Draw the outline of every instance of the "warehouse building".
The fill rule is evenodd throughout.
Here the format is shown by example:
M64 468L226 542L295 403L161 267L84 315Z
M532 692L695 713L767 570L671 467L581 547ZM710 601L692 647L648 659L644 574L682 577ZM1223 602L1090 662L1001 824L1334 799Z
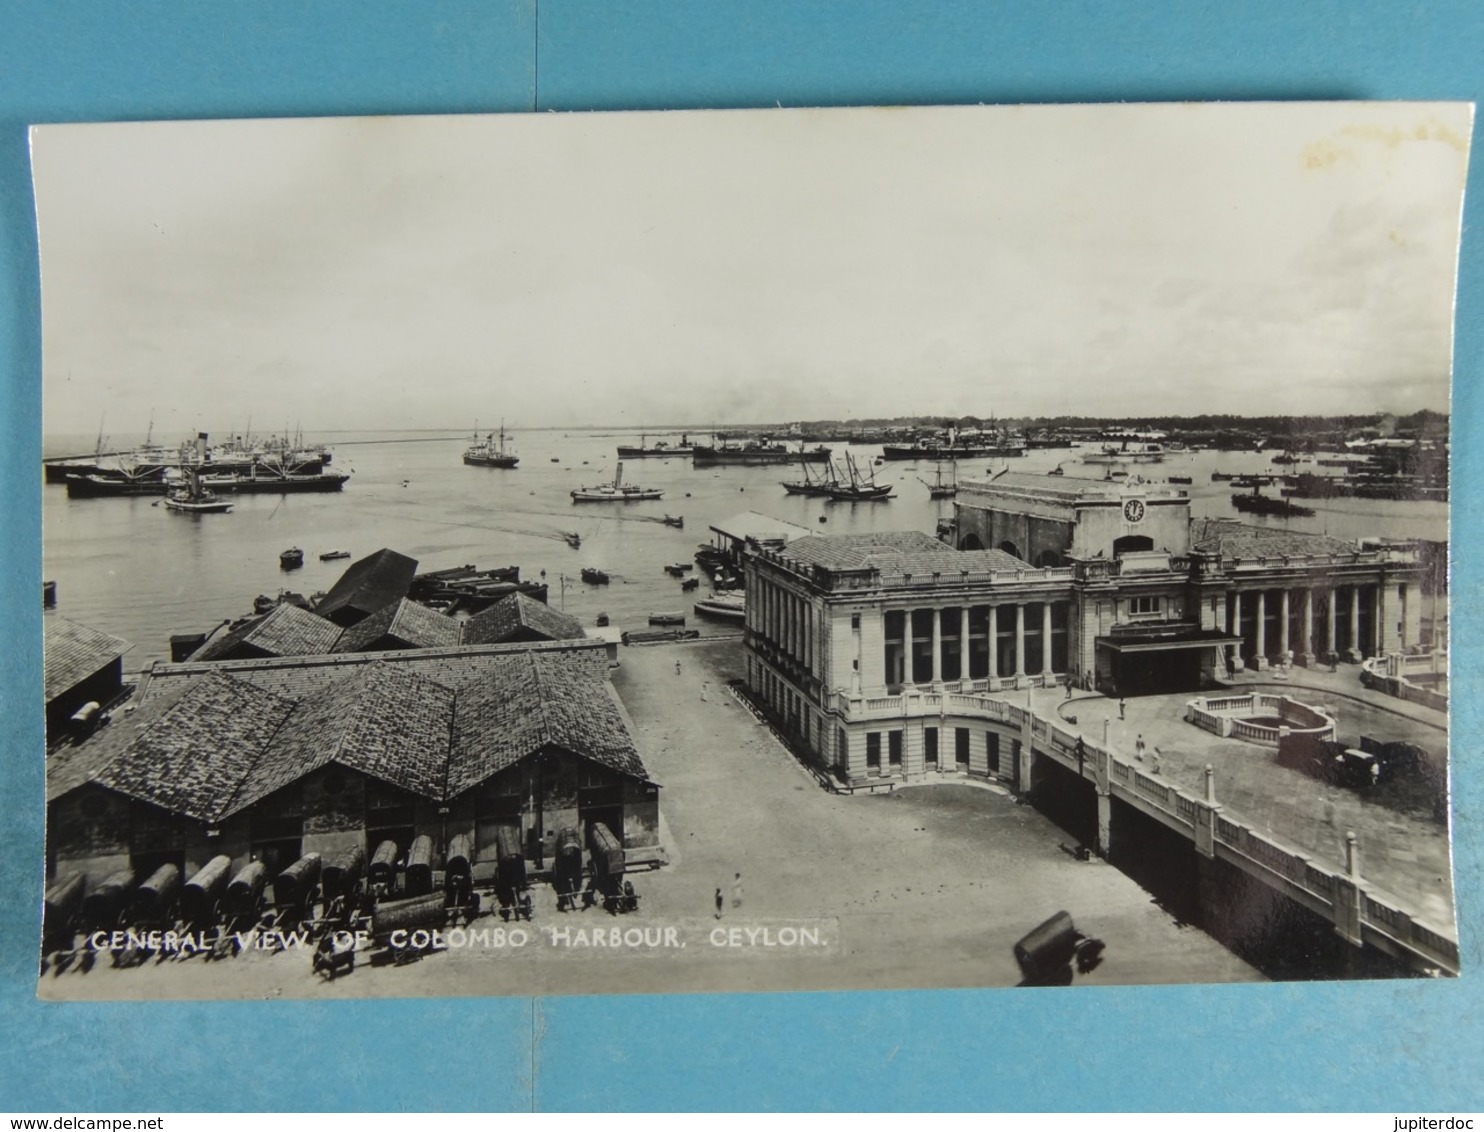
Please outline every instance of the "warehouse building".
M522 650L479 647L156 665L136 702L85 742L56 750L48 760L48 864L53 873L80 870L94 883L119 867L132 867L138 877L169 861L189 873L219 853L231 856L235 867L255 858L279 868L303 854L394 840L404 854L415 835L430 834L441 850L458 833L473 836L481 863L491 864L497 831L511 829L536 870L551 864L559 830L601 821L622 839L636 861L657 857L659 850L658 785L650 780L611 684L603 641L523 646Z

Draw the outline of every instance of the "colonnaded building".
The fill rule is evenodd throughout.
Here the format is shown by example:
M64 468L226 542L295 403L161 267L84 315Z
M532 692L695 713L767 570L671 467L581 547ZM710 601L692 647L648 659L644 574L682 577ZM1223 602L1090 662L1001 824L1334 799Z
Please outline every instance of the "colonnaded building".
M1120 696L1201 689L1247 666L1349 662L1403 651L1420 643L1422 569L1412 543L1357 542L1228 520L1192 519L1188 493L1164 484L1124 483L1006 472L960 485L953 545L918 531L804 538L746 555L748 686L791 738L841 781L857 784L874 777L958 773L1015 780L1016 739L987 724L985 694L1069 684Z

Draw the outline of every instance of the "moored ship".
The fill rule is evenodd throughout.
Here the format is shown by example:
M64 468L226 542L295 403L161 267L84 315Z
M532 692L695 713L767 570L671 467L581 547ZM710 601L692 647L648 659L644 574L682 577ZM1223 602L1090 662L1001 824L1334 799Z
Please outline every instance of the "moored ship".
M471 438L471 445L463 453L462 460L465 465L509 469L515 468L520 459L506 448L506 435L503 422L497 434L491 433L481 441L477 433Z
M761 438L742 442L722 441L712 445L693 445L692 450L693 463L695 467L726 465L750 466L787 465L795 462L822 463L829 461L831 450L823 445L810 448L801 445L798 450L790 449L786 444Z
M684 457L691 457L694 447L689 440L687 434L682 433L680 443L672 445L662 440L657 442L652 446L647 445L647 436L641 434L641 442L640 446L622 445L617 447L617 454L620 459Z
M882 444L882 458L889 461L924 460L954 460L1019 457L1024 456L1026 445L1022 438L992 432L974 433L951 430L944 436L921 437L911 444Z

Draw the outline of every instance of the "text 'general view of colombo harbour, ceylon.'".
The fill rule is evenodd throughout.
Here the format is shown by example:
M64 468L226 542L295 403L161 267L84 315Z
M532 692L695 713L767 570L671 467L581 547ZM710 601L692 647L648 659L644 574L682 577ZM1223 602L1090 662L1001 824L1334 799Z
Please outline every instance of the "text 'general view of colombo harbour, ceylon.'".
M39 993L49 999L259 998L1093 985L1458 976L1449 829L1448 604L1451 306L1469 115L1464 106L1355 104L659 114L45 127L33 135L45 286L44 585L47 827Z

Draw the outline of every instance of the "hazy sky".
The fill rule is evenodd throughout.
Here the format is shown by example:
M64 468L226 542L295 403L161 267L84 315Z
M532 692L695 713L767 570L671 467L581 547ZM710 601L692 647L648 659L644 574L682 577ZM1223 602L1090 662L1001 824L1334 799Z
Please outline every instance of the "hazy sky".
M360 428L572 425L767 421L918 414L1327 413L1448 408L1456 255L1471 116L1463 104L1344 103L798 110L154 123L41 127L32 135L42 262L46 431L142 431L152 410L158 434L201 428Z

